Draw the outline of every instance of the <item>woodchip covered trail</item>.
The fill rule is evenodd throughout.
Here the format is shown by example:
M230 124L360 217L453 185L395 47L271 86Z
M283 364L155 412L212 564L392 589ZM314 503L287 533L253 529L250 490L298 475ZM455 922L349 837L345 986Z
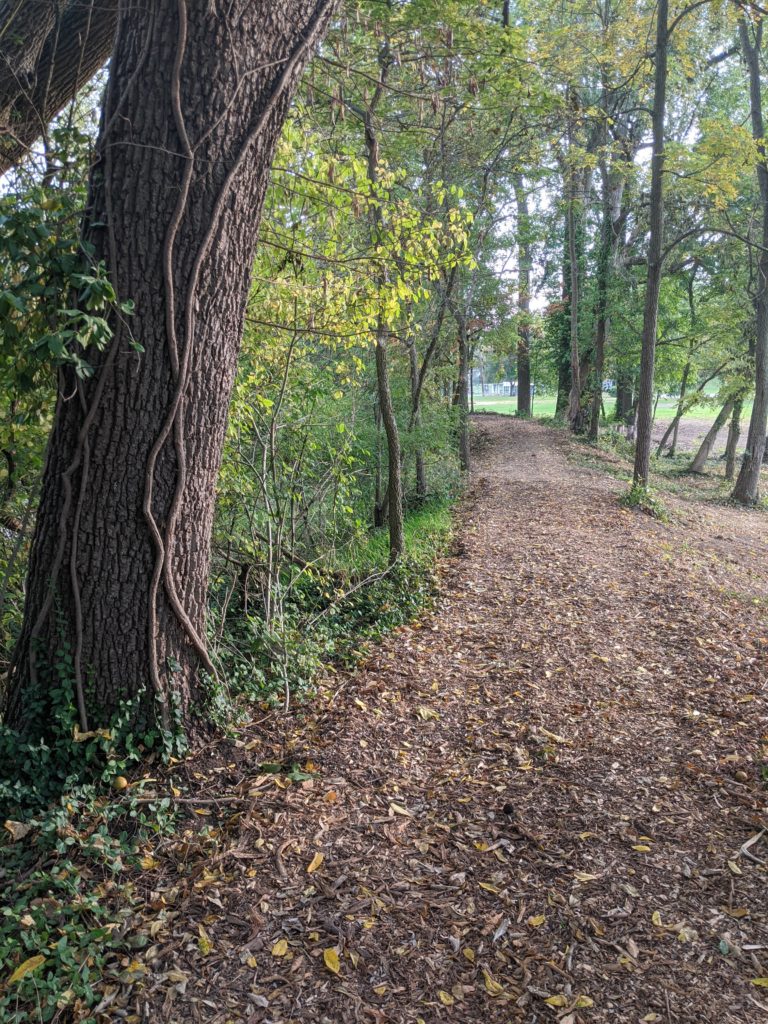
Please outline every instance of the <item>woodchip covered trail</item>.
M147 976L132 1005L139 1018L170 1022L454 1022L458 1024L576 1022L735 1024L768 1021L768 988L753 982L768 977L768 816L757 763L766 717L768 565L764 515L675 501L670 525L619 508L620 482L573 459L577 446L558 431L502 417L476 419L474 485L460 515L456 552L445 562L439 608L376 648L359 673L332 678L318 698L286 719L271 717L212 764L189 762L185 782L213 802L161 855L161 868L146 875ZM315 778L302 784L258 774L259 763L282 759L309 765ZM253 794L245 809L218 794Z

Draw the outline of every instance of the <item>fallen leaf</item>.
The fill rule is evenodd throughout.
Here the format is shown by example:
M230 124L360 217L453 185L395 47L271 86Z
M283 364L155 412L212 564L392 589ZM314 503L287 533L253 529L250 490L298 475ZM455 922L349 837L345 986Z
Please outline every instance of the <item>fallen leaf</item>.
M9 819L4 822L3 827L10 835L13 842L21 841L32 829L32 825L25 823L14 821Z
M271 950L272 956L277 957L284 957L288 951L288 944L286 939L278 939L273 946Z
M424 721L435 720L439 720L440 716L438 712L428 707L420 706L416 712L417 716Z
M485 988L490 995L495 997L503 994L504 990L503 986L494 979L487 969L483 968L482 972L484 977Z
M45 956L38 954L22 962L13 972L8 980L8 985L13 984L19 981L42 965L46 960Z
M214 947L213 941L202 924L198 924L198 947L201 955L206 956L210 954Z
M454 997L450 994L444 990L438 990L438 997L441 1003L446 1006L450 1006L454 1005L455 1001Z
M324 964L328 970L337 975L340 973L340 962L338 952L334 947L324 949L323 956Z
M310 874L314 873L322 864L325 858L324 854L320 852L316 852L307 868L307 873Z
M557 994L545 999L544 1002L548 1005L554 1007L564 1007L568 1005L569 1001L565 995L561 994Z
M544 923L546 919L545 915L541 914L541 915L532 916L527 919L527 924L534 928L538 928Z
M594 880L598 879L600 877L597 875L577 870L573 873L576 880L583 883Z
M399 804L395 803L390 803L389 808L391 813L402 815L402 816L413 817L412 813L403 806Z
M768 977L760 977L751 979L751 984L759 987L763 987L768 988Z

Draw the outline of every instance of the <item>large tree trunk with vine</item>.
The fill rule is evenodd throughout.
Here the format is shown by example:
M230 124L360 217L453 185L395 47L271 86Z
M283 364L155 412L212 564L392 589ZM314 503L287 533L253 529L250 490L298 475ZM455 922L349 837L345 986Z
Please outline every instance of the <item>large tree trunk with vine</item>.
M654 98L652 114L653 142L649 220L650 231L647 264L647 271L637 412L637 434L634 465L634 483L643 487L648 486L652 440L654 401L654 379L656 340L663 257L664 205L665 125L668 53L669 44L668 0L659 0L657 7Z
M0 0L0 174L4 173L20 160L44 133L49 122L75 96L77 92L107 61L113 46L118 6L114 0L18 0Z
M139 5L121 1L118 29L84 229L98 259L105 260L120 300L134 302L134 315L115 318L115 334L105 353L91 355L94 379L81 382L62 372L30 564L24 623L11 674L6 721L28 734L44 734L52 705L50 690L63 670L75 680L81 729L106 725L125 700L134 702L130 717L139 726L198 726L204 695L203 674L212 669L205 650L205 607L215 489L248 292L258 224L273 151L300 75L331 14L333 0L206 4L175 0Z
M732 495L734 499L744 504L755 504L759 498L760 476L766 444L766 427L768 423L768 168L766 164L765 129L762 105L762 88L760 58L764 22L756 23L754 41L750 36L750 28L745 19L739 23L740 40L749 76L751 117L753 134L760 156L756 169L760 193L762 226L761 235L761 248L758 258L757 292L754 300L756 316L755 357L755 394L743 460Z

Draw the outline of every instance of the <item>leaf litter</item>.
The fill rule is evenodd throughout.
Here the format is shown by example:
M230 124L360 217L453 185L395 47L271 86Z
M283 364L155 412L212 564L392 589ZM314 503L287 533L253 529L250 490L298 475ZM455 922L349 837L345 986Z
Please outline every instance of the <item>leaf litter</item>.
M388 638L355 674L329 675L316 698L286 715L271 712L244 734L176 766L167 785L187 800L178 835L160 842L133 883L143 900L129 925L137 952L123 985L104 992L102 1020L295 1024L473 1022L679 1022L748 1024L766 1019L768 974L766 794L757 759L768 729L766 694L768 635L760 600L768 594L768 562L760 513L729 518L728 529L755 558L749 574L718 556L708 561L700 526L718 513L685 507L665 525L619 508L615 479L568 463L570 441L559 432L503 417L484 417L475 424L476 478L461 510L456 550L444 563L437 611ZM288 778L278 766L300 766Z

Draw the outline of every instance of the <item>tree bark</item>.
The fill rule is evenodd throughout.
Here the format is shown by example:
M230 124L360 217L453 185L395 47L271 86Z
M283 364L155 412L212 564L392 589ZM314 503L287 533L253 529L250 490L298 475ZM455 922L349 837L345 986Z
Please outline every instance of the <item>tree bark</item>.
M380 316L376 331L375 354L378 402L387 443L388 465L388 483L386 494L389 535L389 560L392 565L401 558L405 552L403 510L401 445L397 420L392 399L388 360L389 329ZM382 97L390 64L386 46L379 52L379 79L372 97L363 113L367 162L368 179L375 192L379 180L379 148L374 117L376 108ZM375 247L379 241L383 228L381 202L377 200L370 205L371 229L371 239ZM379 284L383 286L388 282L387 266L383 264L379 274Z
M133 701L129 716L137 729L178 724L194 731L202 726L203 672L212 670L203 641L215 489L250 280L258 225L273 151L300 75L331 15L333 0L285 0L279 7L265 0L243 5L187 4L186 0L157 0L151 6L122 2L84 230L97 258L106 261L119 299L135 303L135 315L115 317L115 335L104 353L90 353L95 377L87 382L62 374L29 570L24 623L11 674L6 718L26 735L45 735L52 709L50 693L63 662L71 661L81 728L106 725L125 700Z
M633 398L632 383L628 375L619 370L617 374L616 399L615 418L628 426L633 409Z
M681 381L679 399L675 415L658 446L657 451L657 456L661 455L670 438L672 438L668 454L670 458L674 457L676 448L679 425L685 410L685 401L688 381L691 369L691 361L693 349L693 341L689 346L688 358L684 367Z
M732 412L735 404L734 399L729 399L720 410L713 424L705 436L696 455L688 468L688 472L695 473L703 473L712 448L719 434Z
M530 319L531 301L531 275L533 266L530 217L524 179L520 173L513 177L517 211L519 278L519 292L518 303L521 320L518 330L517 363L517 416L531 417Z
M454 311L458 329L458 378L456 394L458 413L458 426L459 458L461 468L466 474L470 473L471 465L470 450L468 392L469 362L469 344L466 317L456 309Z
M754 302L756 315L755 358L755 393L744 455L738 477L732 493L733 499L745 504L755 504L759 499L760 475L766 443L766 427L768 423L768 167L766 163L765 130L762 103L762 87L760 65L760 54L764 22L758 22L755 28L756 37L753 44L746 19L739 22L740 42L749 74L750 104L753 137L756 141L760 158L756 166L761 204L761 247L757 262L757 288Z
M569 170L569 179L566 218L570 279L569 283L570 339L570 388L567 417L570 428L576 433L582 426L581 397L581 384L579 344L580 270L579 249L577 241L576 209L577 197L575 167Z
M662 255L664 220L665 121L669 35L668 16L668 0L658 0L657 9L654 97L652 117L653 150L651 164L651 186L649 219L650 233L647 263L647 272L637 415L637 430L634 469L634 484L648 487L652 438L653 392L658 309L662 270Z
M20 161L38 138L44 135L48 124L107 61L113 46L118 10L117 0L24 0L3 0L0 4L0 176Z
M726 456L725 479L733 482L735 471L737 448L741 433L740 424L743 405L743 399L739 398L734 404L733 411L729 428L726 449Z
M603 188L601 236L597 268L597 288L593 383L588 437L590 441L597 442L599 435L599 428L602 399L605 347L607 337L608 317L608 289L612 250L613 230L611 218L610 182L608 169L603 162L601 168L602 190Z
M409 367L411 391L411 415L409 425L409 434L417 431L421 423L420 408L420 397L418 356L415 343L412 338L408 344ZM417 443L415 453L415 487L417 500L423 501L426 497L427 491L426 463L421 445Z

